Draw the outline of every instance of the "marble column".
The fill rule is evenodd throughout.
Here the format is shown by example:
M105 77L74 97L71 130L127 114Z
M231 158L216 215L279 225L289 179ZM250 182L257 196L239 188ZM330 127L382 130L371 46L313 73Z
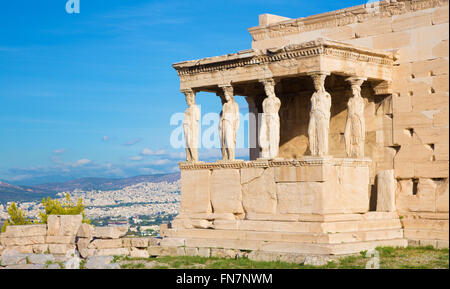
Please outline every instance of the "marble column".
M270 78L259 81L264 85L265 92L267 97L264 100L262 104L263 110L260 132L260 145L262 149L262 158L269 159L274 159L278 157L279 146L280 140L280 123L279 110L281 106L281 102L279 98L275 95L275 81Z
M313 79L315 91L311 98L311 105L310 118L308 132L311 155L320 157L328 155L329 130L331 102L331 96L325 89L325 80L329 73L327 72L317 72L310 75Z
M220 116L219 131L221 143L223 160L230 161L235 160L235 153L237 132L239 128L239 107L234 98L233 91L233 87L229 84L220 86L220 88L223 92L223 96L222 101L223 104L222 109Z
M194 162L198 161L198 148L199 130L200 110L199 106L195 102L195 93L192 89L188 89L181 92L185 94L186 101L188 106L184 114L183 126L186 145L186 160L189 162Z
M364 100L361 95L361 86L366 79L367 78L355 77L350 77L345 80L351 85L352 95L348 102L347 117L346 125L344 134L345 140L346 152L348 157L355 158L364 158L365 132L365 125L364 110L365 104Z

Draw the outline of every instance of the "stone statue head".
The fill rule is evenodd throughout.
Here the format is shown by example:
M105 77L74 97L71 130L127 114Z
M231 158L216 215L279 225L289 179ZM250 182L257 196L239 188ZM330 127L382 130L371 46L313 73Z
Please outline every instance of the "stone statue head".
M275 90L275 83L273 79L267 79L262 82L264 86L265 92L268 97L276 97Z
M325 91L325 80L327 76L326 74L315 74L311 77L313 77L314 86L315 90L319 92L320 91Z
M186 102L189 107L194 104L195 104L195 93L191 90L186 90L182 92L186 95L185 96Z
M226 102L232 101L234 100L233 93L233 87L231 86L224 86L222 87L223 91L223 97Z

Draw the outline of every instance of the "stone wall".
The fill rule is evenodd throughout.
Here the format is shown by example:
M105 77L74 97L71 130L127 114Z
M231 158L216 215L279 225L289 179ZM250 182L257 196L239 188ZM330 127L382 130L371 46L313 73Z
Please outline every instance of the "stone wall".
M148 249L159 245L159 239L153 238L136 238L124 237L128 231L128 226L94 227L90 225L82 223L82 215L52 215L48 217L48 223L40 225L7 226L5 233L0 234L0 257L3 252L12 251L23 254L49 254L64 257L69 257L78 256L82 258L87 258L91 256L110 256L121 255L135 257L150 257Z
M249 29L253 39L253 48L261 50L309 41L321 37L363 47L395 53L397 58L393 72L393 80L387 93L392 94L380 102L375 102L376 108L369 102L366 111L366 119L373 118L374 124L369 123L366 138L366 148L374 163L375 171L370 174L374 177L380 170L394 169L395 177L397 181L397 195L396 206L403 219L406 237L416 243L435 245L440 239L448 242L449 214L449 25L449 8L447 0L398 0L367 4L303 18L286 20L276 23L267 20L259 26ZM342 150L338 134L344 129L345 110L341 116L335 115L331 122L330 148L336 147ZM292 155L290 143L285 142L281 151ZM294 112L295 116L301 119L305 112ZM300 133L295 145L302 142Z

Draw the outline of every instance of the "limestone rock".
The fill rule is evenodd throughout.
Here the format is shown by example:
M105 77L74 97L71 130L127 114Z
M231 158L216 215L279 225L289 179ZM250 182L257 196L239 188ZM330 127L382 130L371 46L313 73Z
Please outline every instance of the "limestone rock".
M391 212L396 211L395 200L396 185L396 181L394 178L394 170L387 170L381 171L377 174L377 211L382 212Z
M25 264L27 263L27 259L29 255L30 254L22 254L15 250L5 250L2 255L0 259L2 266L18 265Z
M91 239L93 235L94 227L94 226L84 223L82 223L79 228L77 233L77 237L84 238L86 238Z
M128 232L129 227L128 225L126 226L118 226L100 227L96 227L94 230L93 237L101 239L117 239L126 235L127 231Z
M66 255L68 254L70 255L75 253L75 245L73 244L49 244L49 252L52 254Z
M22 237L6 238L2 237L2 244L5 246L22 246L38 244L44 244L45 242L45 236L29 236L25 237L26 236Z
M87 260L85 266L86 269L117 269L117 266L111 263L114 257L110 256L91 256L87 258Z
M131 241L131 246L138 248L147 248L149 245L149 239L147 238L132 238Z
M159 246L149 246L147 251L148 251L150 256L156 257L157 256L161 256L163 252L163 247Z
M6 232L2 234L2 237L11 238L36 237L34 236L45 236L47 233L47 225L23 225L19 226L7 226L6 231Z
M210 170L183 170L181 173L181 209L183 212L200 213L208 213L212 212L210 196Z
M130 257L135 258L149 258L150 256L148 251L146 250L134 248L131 248L130 253Z
M122 246L122 240L120 239L96 239L89 244L87 248L90 249L106 249L121 248Z
M8 266L4 269L12 269L21 270L26 269L24 270L39 269L45 269L45 265L41 264L21 264L17 265L14 265Z
M95 251L95 255L100 256L128 256L129 254L129 249L125 248L109 248L107 249L98 249Z
M60 265L58 263L55 263L48 265L46 269L62 269Z
M29 263L34 264L46 264L47 262L51 262L55 261L55 257L53 255L49 254L30 254L29 256L28 254L28 259Z
M47 220L48 230L47 235L52 236L75 236L77 233L82 223L82 215L50 215Z
M80 267L81 259L77 256L75 256L73 257L64 263L64 268L67 269L80 269Z
M48 244L36 244L32 246L33 252L33 253L38 254L42 254L48 252Z
M277 202L276 187L274 173L274 168L248 168L241 170L242 193L243 205L246 213L262 213L273 214L276 212Z
M239 170L231 169L224 169L220 170L214 170L211 177L211 200L213 209L215 213L231 213L235 214L244 213L244 210L242 204L242 195Z
M327 264L330 260L328 257L324 256L306 256L306 257L303 263L304 265L317 266L323 266Z

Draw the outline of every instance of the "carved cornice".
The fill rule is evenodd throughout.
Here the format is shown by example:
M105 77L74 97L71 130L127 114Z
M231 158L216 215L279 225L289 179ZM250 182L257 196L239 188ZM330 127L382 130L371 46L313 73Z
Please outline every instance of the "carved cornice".
M422 10L432 8L448 5L448 0L398 0L394 1L383 1L371 3L334 11L311 16L305 18L301 18L289 20L271 24L267 26L259 26L248 29L254 41L280 37L287 35L295 34L322 29L339 27L355 23L361 23L376 18L384 18Z
M222 161L213 163L208 163L200 162L196 163L190 162L183 162L179 163L180 170L205 170L228 169L257 168L282 167L319 166L338 166L361 167L369 167L372 161L368 159L334 158L330 157L303 157L305 158L290 160L267 160L245 161L226 162Z
M353 61L374 63L380 65L393 66L394 57L390 54L353 46L351 45L323 39L323 38L299 44L290 45L277 49L268 50L266 54L254 51L250 53L245 57L239 58L234 54L218 57L210 58L194 61L189 61L175 64L172 66L176 69L179 76L189 75L193 75L201 73L207 73L224 70L232 69L240 67L256 65L262 65L292 59L298 59L316 56L331 56Z

